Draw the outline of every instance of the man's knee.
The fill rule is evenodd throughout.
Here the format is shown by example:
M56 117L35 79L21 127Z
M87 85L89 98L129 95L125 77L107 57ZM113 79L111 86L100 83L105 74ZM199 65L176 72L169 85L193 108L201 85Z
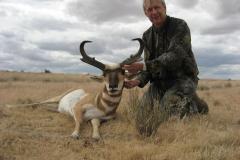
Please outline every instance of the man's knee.
M176 86L176 90L182 94L185 95L190 96L194 94L196 90L197 85L196 84L195 82L190 79L185 79L187 80L180 80L178 84Z
M196 104L192 99L191 96L186 96L183 94L181 94L177 93L179 94L166 94L162 100L162 104L165 109L168 110L169 114L172 115L176 115L181 117L179 118L181 118L186 115L198 113L198 108Z
M161 99L161 104L164 109L168 112L170 113L168 114L177 114L179 112L179 108L178 106L180 105L178 105L182 98L180 96L173 94L165 94L162 100Z

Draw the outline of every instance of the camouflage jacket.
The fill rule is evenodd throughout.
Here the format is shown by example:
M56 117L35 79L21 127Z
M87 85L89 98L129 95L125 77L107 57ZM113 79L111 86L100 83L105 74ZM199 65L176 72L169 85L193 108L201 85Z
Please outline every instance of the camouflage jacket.
M146 67L146 70L141 72L137 77L140 81L140 87L144 87L149 81L151 82L161 80L172 80L184 78L189 77L193 79L197 79L198 71L197 65L192 51L190 30L189 30L188 26L184 20L179 19L167 16L166 20L162 27L158 28L151 26L148 30L143 33L143 40L145 44L144 55L144 59Z

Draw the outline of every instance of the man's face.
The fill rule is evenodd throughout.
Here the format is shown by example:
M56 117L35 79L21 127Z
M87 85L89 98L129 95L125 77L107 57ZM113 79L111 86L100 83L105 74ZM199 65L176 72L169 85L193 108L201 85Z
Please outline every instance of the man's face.
M153 24L155 26L160 27L163 23L165 21L166 15L166 7L164 6L160 0L147 0L145 3L145 14Z

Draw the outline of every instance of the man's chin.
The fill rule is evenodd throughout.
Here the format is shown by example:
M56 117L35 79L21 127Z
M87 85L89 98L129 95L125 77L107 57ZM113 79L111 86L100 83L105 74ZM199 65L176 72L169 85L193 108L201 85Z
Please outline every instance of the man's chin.
M163 23L162 21L154 21L152 22L154 26L159 27L161 27Z

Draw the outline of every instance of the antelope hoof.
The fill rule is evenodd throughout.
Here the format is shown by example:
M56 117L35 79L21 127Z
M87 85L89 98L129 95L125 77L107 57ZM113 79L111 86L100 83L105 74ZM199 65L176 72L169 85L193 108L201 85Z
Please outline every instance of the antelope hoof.
M75 132L73 132L71 136L73 139L79 139L80 137L79 133Z
M92 135L92 138L95 140L99 140L101 138L100 135Z

